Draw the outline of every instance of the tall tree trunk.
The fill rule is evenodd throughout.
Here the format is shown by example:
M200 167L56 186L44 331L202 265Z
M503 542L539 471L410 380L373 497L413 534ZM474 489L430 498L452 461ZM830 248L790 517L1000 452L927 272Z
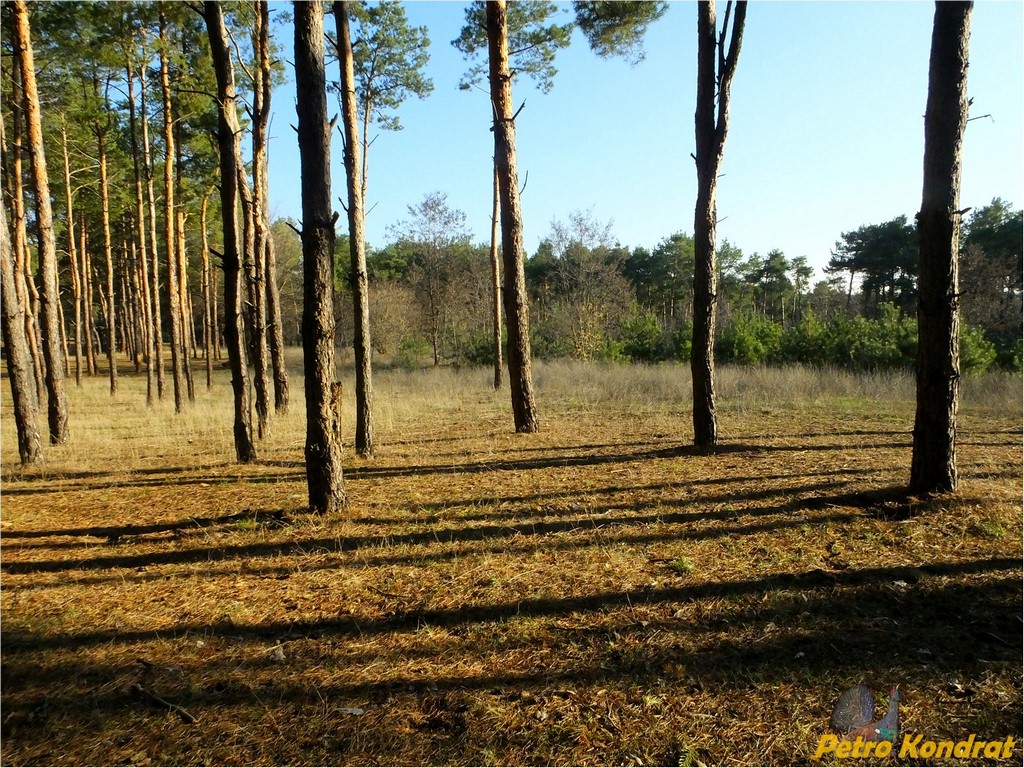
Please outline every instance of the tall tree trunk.
M44 457L38 423L38 405L32 371L32 365L24 331L23 317L17 300L11 239L7 221L6 206L0 204L0 279L0 302L2 306L2 334L12 395L14 417L17 431L20 460L23 465L35 463Z
M495 390L501 389L502 381L502 371L503 367L502 352L501 278L501 271L499 241L499 190L497 169L493 175L493 197L490 254L492 301L492 329L493 339L494 373L493 385Z
M339 0L333 3L341 79L342 113L344 136L344 159L347 183L349 238L354 314L354 333L356 416L355 450L361 457L372 457L374 448L374 435L372 405L372 346L371 342L367 268L365 250L365 211L358 115L354 64L347 3Z
M267 209L269 202L264 196L260 178L267 175L266 133L269 121L269 102L266 98L268 92L264 85L264 67L259 63L253 72L253 105L252 150L253 180L251 202L252 252L247 254L247 266L254 359L254 384L256 403L258 436L262 439L269 434L271 413L270 400L269 350L267 340L266 315L266 241L269 236ZM255 10L254 48L259 59L264 15L258 1Z
M89 376L97 376L96 349L95 345L93 277L85 215L80 220L80 241L82 289L83 298L86 364L86 369Z
M154 352L158 399L163 399L165 379L163 353L163 326L159 280L159 263L156 203L154 187L154 170L151 158L147 108L146 68L142 67L139 72L140 80L141 134L144 170L146 178L146 193L148 213L150 253L151 258L152 276L150 306L152 315Z
M202 262L203 321L203 338L206 373L206 385L209 390L212 386L213 362L212 360L213 307L211 294L212 290L210 252L208 238L207 217L209 198L213 191L212 187L202 198L200 215L202 244L201 258Z
M713 449L718 442L714 382L714 356L717 286L716 231L717 223L717 183L728 127L729 94L741 45L746 13L746 1L737 2L731 38L727 50L725 45L733 2L728 3L721 35L717 38L715 2L698 2L698 45L697 100L695 115L696 160L698 186L694 223L694 246L695 256L691 369L692 375L694 442L697 447Z
M486 5L490 87L494 117L495 168L498 178L502 233L502 251L505 281L503 299L508 335L508 365L514 423L517 432L537 432L539 427L532 381L529 324L529 305L525 281L523 227L516 159L515 130L512 97L512 77L509 60L507 7L505 0L490 0Z
M66 443L70 435L64 371L61 358L59 317L57 304L59 300L56 251L42 128L42 118L37 91L27 5L24 0L15 0L12 4L15 54L20 62L26 111L29 154L36 200L39 249L40 302L43 324L43 355L46 367L45 381L48 404L48 422L51 444Z
M129 132L132 155L135 185L137 237L138 243L141 283L140 288L143 317L143 348L146 364L147 389L146 394L146 405L151 408L154 402L155 374L156 369L152 306L149 273L149 250L147 241L145 221L146 217L142 178L143 170L137 133L137 118L135 102L134 67L130 58L126 65L128 89L129 121Z
M71 182L70 160L69 156L65 115L61 114L61 133L65 188L66 214L66 224L67 228L69 261L75 314L74 318L75 348L75 375L76 385L81 386L81 367L82 363L81 348L82 339L81 330L81 290L76 236L74 222L74 197Z
M225 323L224 330L232 382L234 409L233 433L237 460L242 463L255 461L257 456L252 437L243 312L243 295L239 254L237 209L239 172L237 167L241 160L241 129L238 119L234 78L228 35L220 2L208 0L204 4L204 16L211 45L211 54L218 85L218 145L221 174L220 190L224 238L224 250L222 257L225 285Z
M107 293L106 319L108 339L107 355L108 359L110 390L111 395L116 394L118 386L116 353L117 343L117 334L115 316L115 278L109 214L109 197L104 130L97 126L96 131L99 171L101 207L101 221L103 230Z
M335 236L331 205L330 152L330 127L328 122L324 54L323 5L298 1L294 3L295 37L294 50L302 198L302 232L304 287L303 332L306 415L305 458L310 511L324 514L332 513L347 506L341 461L342 451L334 387L335 367L333 294L333 256Z
M164 171L165 212L164 235L168 280L168 304L170 309L172 373L176 414L183 411L185 400L185 386L181 356L183 345L178 280L178 267L175 244L174 171L175 144L168 60L168 45L166 16L162 4L159 15L160 33L160 81L163 100L165 156Z
M191 403L195 401L194 385L190 357L190 350L193 344L194 330L192 319L191 304L188 291L186 239L185 233L186 215L179 209L176 213L176 236L177 244L178 294L177 298L182 330L181 340L182 344L181 357L188 398Z
M958 210L963 153L962 140L968 116L967 83L969 40L973 2L937 2L934 16L925 125L925 141L922 206L918 218L920 253L916 413L914 430L910 488L915 493L950 492L957 489L956 442L960 376L959 353L959 316L958 243L962 211Z
M288 413L289 399L289 382L285 354L285 346L279 286L277 277L276 254L273 236L268 224L268 235L266 239L266 273L268 325L268 340L270 348L274 379L275 411L282 415Z
M38 335L36 316L29 298L29 287L34 281L29 265L30 259L26 224L22 162L22 154L25 145L24 130L24 101L21 80L21 69L18 57L14 57L11 69L12 88L11 103L13 137L11 152L4 158L10 162L4 168L9 187L13 224L12 242L15 289L24 327L24 334L30 353L37 404L44 397L45 391L44 369Z

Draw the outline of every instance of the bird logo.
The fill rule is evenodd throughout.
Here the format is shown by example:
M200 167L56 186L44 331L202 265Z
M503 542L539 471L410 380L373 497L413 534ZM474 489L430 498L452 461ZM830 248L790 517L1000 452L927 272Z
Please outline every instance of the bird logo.
M860 738L866 741L884 741L895 742L899 732L898 706L900 695L898 686L890 691L887 711L881 719L874 721L876 704L874 695L866 685L860 683L844 692L836 703L830 721L831 727L852 740Z

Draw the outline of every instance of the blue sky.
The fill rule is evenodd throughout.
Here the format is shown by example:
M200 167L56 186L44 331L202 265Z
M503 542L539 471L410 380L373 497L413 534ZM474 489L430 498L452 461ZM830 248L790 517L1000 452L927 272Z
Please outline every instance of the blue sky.
M733 91L730 127L719 189L719 234L748 253L781 249L789 257L805 256L820 272L841 233L904 214L911 218L920 205L925 101L933 5L926 2L846 2L751 2ZM590 211L600 222L613 221L612 233L623 245L652 247L676 231L691 232L696 185L692 158L696 46L696 4L673 1L667 14L648 30L646 60L636 66L595 57L580 35L559 55L554 89L545 96L526 79L515 83L514 98L527 103L517 122L520 179L529 175L523 198L526 249L530 254L550 231L552 219L564 220L575 210ZM489 240L492 138L487 97L481 91L460 92L456 84L468 65L450 44L463 25L463 2L408 2L409 22L429 27L434 92L428 99L407 101L399 114L405 130L381 133L370 150L367 237L373 247L388 243L388 227L408 217L407 208L435 190L447 193L449 205L466 213L469 227L479 241ZM999 195L1019 208L1024 201L1023 108L1024 96L1024 3L980 0L973 13L969 83L973 116L993 115L968 123L961 206L980 207ZM270 166L273 215L300 218L298 155L294 137L294 90L291 80L276 91ZM332 156L335 199L345 193L340 143ZM276 28L284 57L291 61L291 28ZM337 78L336 65L329 65L328 78Z

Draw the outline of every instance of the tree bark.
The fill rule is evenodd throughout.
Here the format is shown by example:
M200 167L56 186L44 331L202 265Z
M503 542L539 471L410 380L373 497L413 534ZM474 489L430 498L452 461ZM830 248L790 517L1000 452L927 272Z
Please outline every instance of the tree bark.
M15 53L20 62L25 103L29 154L37 209L37 224L39 247L40 300L43 325L43 356L46 366L45 381L48 404L48 422L51 444L66 443L70 435L64 371L61 357L59 316L57 304L59 300L56 251L53 229L52 212L43 138L41 110L38 97L27 7L24 0L16 0L12 3Z
M211 54L218 85L218 144L221 173L220 187L224 237L223 267L224 273L225 313L224 331L231 374L234 404L234 438L237 461L250 462L257 458L252 436L242 302L243 294L239 254L237 209L239 172L237 166L241 158L241 129L238 118L233 68L227 32L220 3L213 0L204 3L204 14L211 45Z
M926 113L922 207L918 217L920 254L916 412L914 429L910 489L914 493L951 492L957 489L956 443L960 377L959 354L959 280L958 271L959 233L962 212L958 211L963 152L963 135L968 117L967 78L972 2L937 2L934 16Z
M323 8L321 4L296 1L294 5L295 23L295 67L302 198L302 233L304 288L303 335L307 427L305 449L306 471L310 510L324 515L347 507L341 460L342 452L338 416L333 397L335 369L332 261L335 239L330 190L330 127L328 122L324 54Z
M115 314L115 281L109 210L109 196L104 129L96 126L97 149L98 153L101 208L101 219L104 241L104 252L106 267L107 302L106 311L107 337L107 352L109 371L110 395L116 394L118 386L116 353L117 337Z
M714 349L717 302L717 269L716 246L717 211L717 183L728 127L729 93L741 45L746 13L746 2L738 2L729 47L725 48L732 5L731 0L728 5L720 38L716 38L717 28L714 2L698 2L698 44L697 101L695 115L696 161L698 186L694 222L694 245L695 257L691 367L693 394L694 444L700 448L713 449L718 441L714 383L715 371Z
M190 402L195 402L195 395L190 353L193 346L194 328L192 322L191 302L188 292L186 239L185 232L186 215L179 209L176 215L176 228L178 281L178 294L179 314L182 326L182 358L183 373L186 385L187 396Z
M253 179L251 202L252 251L247 260L247 265L255 372L254 377L258 431L258 436L262 439L269 434L271 414L270 401L271 388L266 316L267 291L266 286L266 242L269 237L268 200L263 194L265 188L259 181L268 174L267 163L266 135L270 113L270 104L266 97L270 89L264 87L264 75L269 78L269 61L266 72L259 61L253 72L253 96L252 151ZM266 3L256 2L253 47L259 59L262 34L263 11L259 6Z
M23 318L17 299L11 239L6 216L6 207L0 204L0 268L2 280L0 287L0 301L2 305L2 332L13 403L13 410L17 433L20 461L24 466L43 460L43 452L38 423L38 405L33 377L31 359L25 336Z
M503 364L502 355L502 325L501 302L501 270L499 240L499 219L500 213L498 176L496 168L493 175L493 197L491 239L490 250L492 301L492 324L494 367L493 386L495 390L501 389Z
M12 240L15 289L24 327L24 333L31 357L36 401L40 403L45 391L44 367L42 361L36 317L29 299L29 286L33 281L29 263L28 240L26 224L22 167L22 153L25 145L24 132L24 101L21 80L21 69L18 57L13 58L11 70L12 88L11 105L13 138L10 155L4 157L10 161L4 168L8 182L13 220Z
M152 285L150 302L153 326L153 337L158 400L163 398L165 379L163 355L163 325L159 281L159 265L156 206L154 187L154 170L151 160L146 97L146 67L141 67L140 72L140 95L143 162L146 179L146 193L149 218L149 241L151 248Z
M139 252L141 285L140 286L143 323L142 345L145 358L147 383L146 400L147 407L152 407L154 399L156 363L155 358L154 327L149 274L149 249L146 235L145 216L145 204L142 178L143 174L137 130L137 118L135 102L134 67L130 58L126 64L128 91L129 119L129 132L135 183L137 240Z
M502 251L505 281L503 299L508 335L508 366L515 431L525 433L538 431L539 427L532 381L529 327L529 305L525 281L523 226L517 169L514 119L512 97L512 75L509 62L507 6L505 0L492 0L486 3L486 14L489 60L489 76L494 118L495 169L498 177L502 234Z
M212 315L214 310L211 298L212 286L211 276L210 253L208 238L207 217L209 198L213 191L212 187L204 196L201 203L200 224L202 243L201 259L202 264L203 320L203 340L206 374L206 385L209 390L212 386L213 361L212 355L213 319Z
M362 457L372 457L374 448L374 435L372 411L372 356L368 288L368 278L365 250L365 209L363 176L359 130L355 74L347 4L337 0L333 6L336 25L339 66L341 73L342 116L344 133L344 160L347 184L349 237L354 313L354 330L353 334L356 388L356 417L355 450Z
M181 357L183 347L182 340L182 319L180 309L178 271L175 245L174 170L175 144L167 48L169 44L166 31L166 17L162 4L159 15L160 35L160 82L163 101L165 154L164 171L165 216L164 225L164 239L168 278L168 305L170 309L172 374L175 406L175 413L180 413L184 410L186 392Z
M256 193L262 201L263 253L257 256L262 259L266 299L266 328L273 374L275 413L287 414L289 397L288 379L280 304L280 298L276 270L276 256L270 228L269 205L269 183L267 153L268 149L264 147L262 163L255 173ZM272 93L269 4L264 0L257 2L257 55L259 64L261 97L260 102L263 125L261 132L265 137L270 113Z

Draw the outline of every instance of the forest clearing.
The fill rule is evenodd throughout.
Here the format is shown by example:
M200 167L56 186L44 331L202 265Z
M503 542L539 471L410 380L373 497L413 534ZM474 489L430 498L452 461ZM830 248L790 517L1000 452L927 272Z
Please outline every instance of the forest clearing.
M69 443L51 448L45 463L19 468L14 430L3 429L3 762L8 765L401 764L809 764L840 692L862 681L880 696L900 685L902 732L934 739L1018 737L1021 719L1021 375L996 373L965 379L959 440L960 489L919 502L905 495L914 411L913 377L905 372L870 375L827 370L722 367L719 371L721 443L714 453L693 449L687 367L562 363L540 363L535 370L543 430L515 435L508 428L505 395L493 393L487 368L378 370L378 450L372 462L351 453L353 399L346 385L344 403L345 483L351 509L324 517L306 514L301 384L288 416L277 416L255 463L234 462L226 369L188 411L175 417L170 401L139 409L146 378L123 370L120 391L112 398L101 375L67 391L76 424ZM929 760L939 764L1021 764L1019 745L1008 759ZM2 417L10 425L11 396L5 381ZM918 764L894 753L880 764ZM826 755L821 764L858 764Z

